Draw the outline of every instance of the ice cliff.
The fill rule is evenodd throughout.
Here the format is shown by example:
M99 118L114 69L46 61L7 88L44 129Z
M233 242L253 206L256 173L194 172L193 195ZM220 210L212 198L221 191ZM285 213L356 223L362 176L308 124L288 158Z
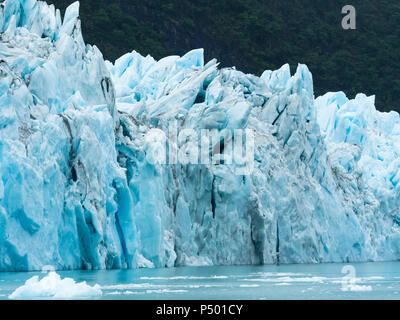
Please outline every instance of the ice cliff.
M260 78L232 69L219 69L216 61L204 62L202 50L194 50L182 57L174 56L157 61L134 52L126 54L113 64L104 60L99 49L84 44L79 17L79 3L71 4L63 19L54 6L35 0L5 0L0 8L0 271L40 270L44 265L53 265L56 269L164 267L191 265L256 264L392 260L400 258L400 119L397 113L379 113L374 106L374 98L361 95L350 101L343 93L333 93L314 99L312 76L306 66L300 64L292 77L288 64L276 71L266 71ZM253 141L253 162L228 161L236 142ZM182 132L208 132L210 139L199 138ZM164 144L169 163L160 161ZM191 161L202 156L210 156L213 161ZM164 132L180 138L164 141ZM206 145L201 155L195 153L199 145ZM240 128L251 135L237 136Z

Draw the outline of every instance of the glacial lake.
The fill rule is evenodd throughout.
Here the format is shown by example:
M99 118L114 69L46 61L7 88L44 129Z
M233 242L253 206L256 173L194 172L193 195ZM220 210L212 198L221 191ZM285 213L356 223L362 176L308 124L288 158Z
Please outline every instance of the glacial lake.
M117 270L105 271L64 271L56 272L63 278L71 278L78 282L86 281L88 285L93 286L97 284L101 287L102 295L93 299L119 300L130 299L168 300L172 299L187 300L197 299L248 300L271 299L275 300L306 299L316 300L335 299L386 299L400 299L400 262L376 262L372 263L346 264L292 265L268 266L193 267L187 267L164 269ZM0 273L0 299L8 299L9 295L17 288L24 285L25 281L36 275L40 278L46 277L46 273L36 272L31 273ZM354 276L349 276L348 271Z

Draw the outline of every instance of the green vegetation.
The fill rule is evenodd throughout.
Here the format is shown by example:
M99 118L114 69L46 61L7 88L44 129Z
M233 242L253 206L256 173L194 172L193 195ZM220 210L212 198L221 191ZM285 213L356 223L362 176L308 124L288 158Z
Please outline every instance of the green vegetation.
M225 66L234 66L243 71L259 75L266 69L276 69L288 61L294 70L298 62L307 64L314 75L315 94L319 95L329 91L344 91L350 98L359 92L376 95L378 108L385 111L392 110L400 111L400 3L396 0L354 0L350 1L357 10L357 30L343 30L341 26L342 15L341 10L348 1L344 0L152 0L81 0L81 14L84 36L86 41L99 47L107 59L113 60L134 49L144 55L150 54L157 59L172 54L183 54L191 49L201 47L205 49L206 59L217 58ZM74 0L47 0L63 10Z

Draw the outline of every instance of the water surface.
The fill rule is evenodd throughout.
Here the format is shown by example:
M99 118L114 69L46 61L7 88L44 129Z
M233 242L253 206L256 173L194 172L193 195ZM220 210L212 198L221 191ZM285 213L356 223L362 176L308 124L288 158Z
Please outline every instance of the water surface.
M62 271L57 273L63 278L72 278L78 282L86 281L90 285L100 284L103 294L99 299L161 299L165 300L176 299L189 300L193 299L208 300L218 299L229 300L290 299L400 299L400 262L392 262L378 263L351 264L355 271L356 282L351 282L342 271L346 264L294 265L268 266L193 267L187 267L167 269L150 269L99 271ZM10 294L34 275L38 275L42 278L46 274L38 273L0 273L0 299L7 299Z

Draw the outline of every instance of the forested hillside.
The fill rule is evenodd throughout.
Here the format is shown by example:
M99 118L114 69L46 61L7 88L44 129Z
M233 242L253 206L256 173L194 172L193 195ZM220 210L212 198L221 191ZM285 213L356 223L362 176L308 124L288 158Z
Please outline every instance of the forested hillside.
M182 54L194 48L204 47L207 60L215 57L225 66L235 66L242 71L260 75L264 69L275 69L288 62L294 69L299 61L308 65L314 76L315 94L319 95L329 91L344 91L351 97L360 92L377 95L377 107L383 110L400 110L400 2L396 0L352 0L351 4L357 9L357 30L343 30L341 26L342 15L340 9L350 1L333 0L132 0L81 0L81 15L84 35L86 42L97 45L107 59L112 60L133 49L144 55L149 54L156 58L174 54ZM63 10L74 0L47 0Z

